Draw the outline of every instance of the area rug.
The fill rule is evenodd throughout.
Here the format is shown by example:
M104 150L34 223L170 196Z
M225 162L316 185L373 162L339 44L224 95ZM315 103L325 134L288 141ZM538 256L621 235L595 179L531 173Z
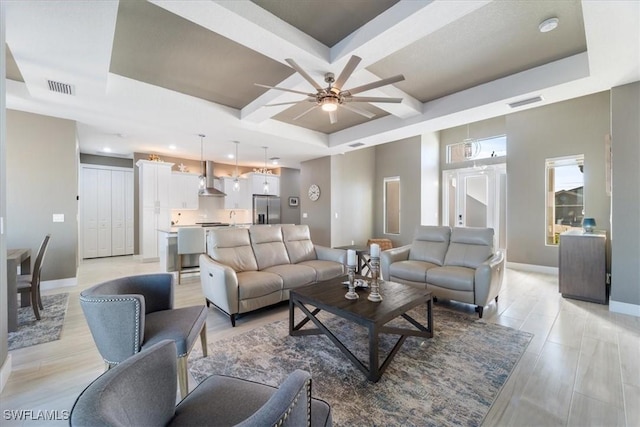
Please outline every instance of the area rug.
M217 341L210 340L208 357L203 358L199 350L192 352L189 362L191 372L198 383L211 374L229 375L277 386L295 369L307 370L313 375L312 395L328 402L332 406L334 426L476 426L481 424L497 395L534 335L506 327L479 321L476 317L435 305L434 310L435 333L432 339L409 337L377 383L370 382L324 335L288 336L288 319L265 325L237 336ZM367 336L365 328L328 314L318 316L359 359L368 364ZM380 341L381 361L385 358L398 336L382 335ZM424 310L413 309L409 314L424 324ZM406 322L401 318L394 322Z
M32 307L18 307L18 326L17 331L8 333L8 349L13 350L57 340L60 338L68 303L68 293L61 293L53 295L42 296L42 300L44 309L40 310L41 320L36 320Z

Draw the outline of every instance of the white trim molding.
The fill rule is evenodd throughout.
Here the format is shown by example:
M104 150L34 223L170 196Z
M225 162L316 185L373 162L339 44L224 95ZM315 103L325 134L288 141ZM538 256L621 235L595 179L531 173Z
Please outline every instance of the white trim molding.
M11 353L8 353L6 358L5 361L0 369L0 392L3 391L4 387L6 384L8 380L12 370L12 357Z
M520 263L511 262L507 261L507 268L524 271L531 272L546 274L555 275L557 276L560 273L558 267L553 267L537 265Z
M41 282L41 290L50 290L67 287L73 287L77 286L77 277L72 278L60 279L54 280L50 280Z
M640 305L632 304L611 300L609 302L609 311L633 316L640 317Z

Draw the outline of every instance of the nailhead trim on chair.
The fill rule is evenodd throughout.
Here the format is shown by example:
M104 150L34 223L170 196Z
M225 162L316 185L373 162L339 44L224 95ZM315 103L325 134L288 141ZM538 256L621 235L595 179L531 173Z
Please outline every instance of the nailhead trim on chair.
M311 426L311 406L310 402L311 394L311 379L309 379L305 382L304 386L306 390L307 404L308 408L307 413L308 413L307 418L307 426ZM300 393L298 393L293 401L290 405L285 413L278 421L275 427L281 427L284 423L297 403L300 397Z
M122 298L96 299L89 297L84 296L80 296L80 300L89 303L99 304L109 302L135 301L136 316L135 323L135 335L134 348L133 353L135 354L139 352L140 344L139 339L140 333L140 325L139 321L140 315L140 304L138 299L134 298ZM111 365L116 365L121 362L112 362L107 360L103 358L105 362Z

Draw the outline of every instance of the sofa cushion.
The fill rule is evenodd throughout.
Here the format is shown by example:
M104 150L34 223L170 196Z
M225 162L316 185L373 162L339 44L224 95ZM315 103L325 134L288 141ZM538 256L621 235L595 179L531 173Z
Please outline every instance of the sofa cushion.
M431 226L417 226L409 255L409 260L424 261L441 266L444 262L445 256L449 243L449 239L451 230L449 227Z
M316 277L316 271L311 267L299 264L282 264L269 267L262 271L276 274L282 278L283 286L284 289L296 288L297 287L313 283Z
M286 249L291 263L296 264L305 261L318 259L312 242L310 236L310 232L307 225L284 225L282 228L282 234Z
M318 260L312 260L308 261L304 261L298 264L308 266L314 269L316 273L315 281L324 281L339 277L345 274L343 264L334 261Z
M426 280L429 284L454 290L465 291L474 291L474 280L475 270L471 268L452 266L445 266L429 269L427 272Z
M258 267L250 241L249 231L247 229L233 228L225 229L213 229L209 230L207 238L207 253L213 260L231 267L235 272L256 271Z
M275 265L289 264L290 262L283 240L281 226L258 225L260 226L252 226L249 231L251 242L259 270L263 270Z
M491 257L493 253L493 240L494 230L491 228L468 228L454 228L451 235L451 242L445 258L444 265L451 266L457 266L475 268Z
M400 261L391 264L389 268L389 274L393 279L393 277L410 281L419 282L426 282L427 275L427 271L438 266L435 264L422 261L410 260L405 261Z
M282 277L274 273L259 271L248 271L237 274L239 299L247 299L260 297L266 295L282 290L283 286L283 281Z

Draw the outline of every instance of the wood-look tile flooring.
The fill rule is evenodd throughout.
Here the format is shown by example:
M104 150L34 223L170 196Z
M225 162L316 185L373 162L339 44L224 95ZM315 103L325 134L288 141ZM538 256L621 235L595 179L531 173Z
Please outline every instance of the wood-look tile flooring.
M483 422L484 426L640 426L640 318L608 312L608 306L561 298L558 292L557 277L508 269L498 304L492 303L485 311L484 321L496 323L534 333L533 339ZM8 411L27 410L35 415L41 410L62 412L70 409L76 397L86 385L103 372L104 366L86 324L77 298L81 290L107 279L159 270L158 263L141 263L132 256L82 261L78 276L78 286L50 291L46 293L71 292L61 340L12 351L13 372L0 396L1 426L67 425L68 421L24 420L7 420ZM231 328L228 318L215 309L209 309L207 324L209 345L214 347L215 341L287 317L286 303L277 306L246 315L239 319L235 328ZM183 276L183 285L176 286L175 301L177 307L204 303L198 275ZM476 316L471 306L452 304L472 316Z

